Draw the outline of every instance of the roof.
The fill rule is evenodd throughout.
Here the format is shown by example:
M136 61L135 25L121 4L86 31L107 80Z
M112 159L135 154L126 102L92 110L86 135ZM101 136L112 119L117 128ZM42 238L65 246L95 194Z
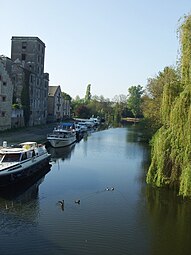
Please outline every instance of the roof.
M48 96L54 96L57 90L60 86L60 85L56 86L49 86L48 89Z

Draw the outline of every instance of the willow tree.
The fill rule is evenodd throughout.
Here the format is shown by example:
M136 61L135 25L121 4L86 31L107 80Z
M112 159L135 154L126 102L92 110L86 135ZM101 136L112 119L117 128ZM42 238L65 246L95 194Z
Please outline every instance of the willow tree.
M154 134L162 125L162 118L164 118L163 114L164 110L163 108L161 112L161 109L162 101L164 105L164 100L171 106L171 98L168 93L169 87L173 89L174 88L176 95L177 85L179 86L179 82L180 78L176 69L172 67L165 67L163 70L158 73L158 75L153 78L149 78L147 82L147 85L145 91L144 96L142 96L142 101L141 106L144 117L145 123L152 132L150 133ZM164 86L168 84L171 86ZM168 95L165 98L164 95ZM169 114L167 117L169 118Z
M152 157L151 164L148 171L147 178L147 182L155 185L159 187L166 186L177 188L178 194L184 197L187 196L191 196L191 16L189 15L184 17L183 21L179 28L179 34L181 51L180 62L181 78L180 82L168 82L164 85L162 105L161 104L162 126L155 135L152 140Z

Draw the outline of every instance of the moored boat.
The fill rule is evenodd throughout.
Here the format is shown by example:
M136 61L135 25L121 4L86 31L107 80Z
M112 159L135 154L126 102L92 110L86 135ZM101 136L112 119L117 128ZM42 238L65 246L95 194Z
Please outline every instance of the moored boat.
M44 145L38 144L35 142L26 142L15 145L10 147L9 148L5 142L0 149L0 187L3 187L23 181L27 179L36 174L49 164L51 154L48 153Z
M51 146L55 148L68 146L75 142L76 142L77 137L76 136L76 132L75 127L73 123L61 123L55 128L54 129L52 133L47 135L47 139L51 145Z

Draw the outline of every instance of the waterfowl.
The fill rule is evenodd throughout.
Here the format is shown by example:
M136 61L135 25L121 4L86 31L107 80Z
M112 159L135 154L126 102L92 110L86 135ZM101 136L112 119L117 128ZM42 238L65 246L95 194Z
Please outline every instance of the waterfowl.
M80 200L78 199L79 200L75 200L75 204L76 203L80 204Z
M59 204L63 206L64 204L64 200L62 200L58 201Z
M64 200L61 200L57 202L61 205L61 208L64 212Z

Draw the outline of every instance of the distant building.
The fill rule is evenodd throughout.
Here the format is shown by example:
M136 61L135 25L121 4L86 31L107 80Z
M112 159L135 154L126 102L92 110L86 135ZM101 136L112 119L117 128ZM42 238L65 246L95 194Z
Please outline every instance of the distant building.
M45 45L38 37L25 37L13 36L12 39L11 55L11 59L14 63L11 70L14 87L14 99L16 103L21 103L24 107L24 113L25 125L31 126L41 124L45 124L47 119L48 91L49 78L49 74L44 72Z
M57 86L49 86L48 97L48 112L47 121L50 122L61 121L63 118L63 99L61 89L59 85Z
M13 89L13 85L10 77L6 69L5 63L3 58L0 57L0 130L4 130L12 128L11 127L11 119L12 105Z
M63 103L63 118L67 118L66 119L71 117L71 104L70 100L65 100L64 98Z
M71 105L70 100L65 100L62 95L62 91L61 90L60 85L56 86L49 86L48 99L48 112L47 121L49 122L62 121L62 120L70 118L70 113Z

